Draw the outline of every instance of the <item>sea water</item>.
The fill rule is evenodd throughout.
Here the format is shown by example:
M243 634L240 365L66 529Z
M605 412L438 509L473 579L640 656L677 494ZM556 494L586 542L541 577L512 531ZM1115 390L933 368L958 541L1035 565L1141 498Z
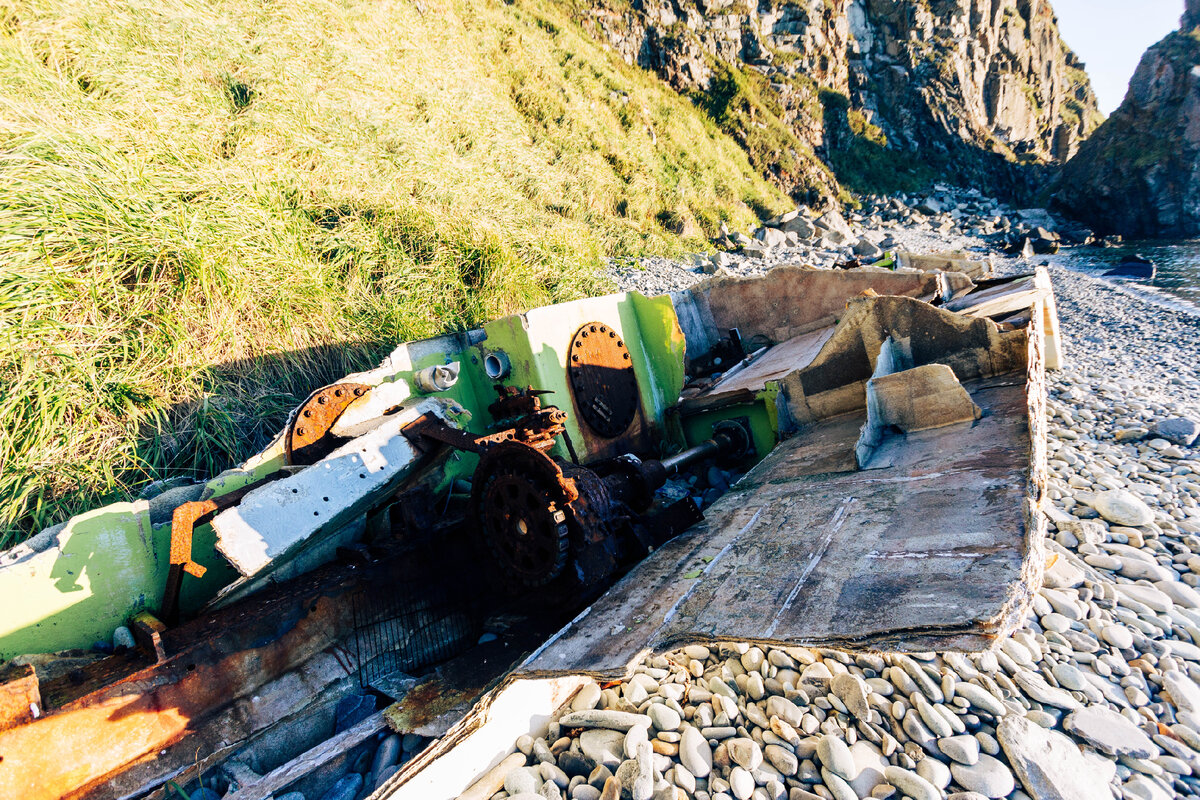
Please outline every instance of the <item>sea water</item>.
M1127 242L1117 247L1089 247L1071 248L1055 258L1055 262L1072 269L1098 276L1120 264L1123 259L1136 254L1153 262L1158 269L1154 280L1107 278L1127 290L1146 297L1153 301L1200 315L1200 239L1182 241L1157 241Z

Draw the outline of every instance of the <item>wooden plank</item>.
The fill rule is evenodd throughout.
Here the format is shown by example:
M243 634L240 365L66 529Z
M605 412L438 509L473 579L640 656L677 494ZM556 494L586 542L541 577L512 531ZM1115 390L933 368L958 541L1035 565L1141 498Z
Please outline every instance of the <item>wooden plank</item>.
M149 664L115 655L84 669L84 679L78 688L69 678L58 688L49 683L42 686L43 697L61 697L62 702L46 703L54 709L25 725L0 732L0 797L20 797L24 800L54 800L89 796L92 789L131 766L178 743L200 722L319 653L351 629L351 611L346 593L356 581L352 572L333 563L289 584L271 588L250 602L196 620L165 633L166 649L171 655L165 662Z
M520 668L531 675L572 671L605 677L622 675L642 655L691 642L730 640L886 649L981 649L1015 620L1015 613L1030 596L1023 564L1031 546L1026 536L1026 503L1030 466L1030 440L1023 374L1014 373L1000 380L975 381L965 386L986 413L981 420L885 440L865 471L828 472L840 463L829 451L852 453L861 418L849 417L814 427L783 443L708 511L706 521L661 547Z
M41 698L39 680L33 666L29 664L19 665L10 664L0 669L0 730L26 723L34 719L36 714L40 714Z
M755 392L763 390L767 382L777 379L790 372L806 367L816 358L821 348L833 334L835 328L829 327L796 336L771 348L758 359L743 369L724 379L699 398L705 399L729 393L744 391Z
M265 800L294 782L309 775L323 765L371 737L386 727L385 715L380 710L351 728L328 739L266 775L252 785L245 786L225 796L224 800Z

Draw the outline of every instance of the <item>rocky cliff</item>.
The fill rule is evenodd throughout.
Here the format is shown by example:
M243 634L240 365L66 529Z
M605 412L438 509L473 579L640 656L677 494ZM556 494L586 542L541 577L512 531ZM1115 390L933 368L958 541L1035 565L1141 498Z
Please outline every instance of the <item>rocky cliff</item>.
M652 70L678 90L689 94L748 149L752 162L797 199L810 201L835 195L839 184L858 191L906 189L943 177L1000 194L1027 194L1046 173L1040 167L1067 159L1101 119L1084 68L1060 39L1052 7L1041 0L636 0L578 0L577 14L591 33L614 47L626 60Z
M1130 237L1200 237L1200 0L1189 0L1181 27L1145 52L1121 106L1065 166L1054 201L1063 210L1089 224L1101 233L1117 233Z

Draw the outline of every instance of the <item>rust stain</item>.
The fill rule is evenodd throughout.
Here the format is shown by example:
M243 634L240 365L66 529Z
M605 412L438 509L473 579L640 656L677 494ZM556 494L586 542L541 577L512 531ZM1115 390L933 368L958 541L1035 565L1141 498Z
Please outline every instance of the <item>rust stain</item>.
M349 605L336 597L348 586L344 569L325 568L298 585L270 590L268 595L167 632L170 655L161 663L137 667L110 683L104 673L129 668L130 662L118 655L97 663L99 688L72 699L35 721L0 732L0 797L45 800L80 798L107 779L183 739L194 722L213 714L323 649L349 629Z
M286 463L293 465L307 465L315 463L337 447L339 440L335 437L328 436L329 430L350 404L372 389L369 385L352 383L341 383L327 386L313 394L297 411L291 420L284 438Z

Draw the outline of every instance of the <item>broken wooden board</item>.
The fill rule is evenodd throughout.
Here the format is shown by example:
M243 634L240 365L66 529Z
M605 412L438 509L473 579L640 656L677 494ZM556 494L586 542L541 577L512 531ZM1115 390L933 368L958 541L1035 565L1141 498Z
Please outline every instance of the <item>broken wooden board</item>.
M864 472L811 474L811 451L804 432L780 445L707 512L705 521L657 550L519 669L525 675L577 673L616 678L644 655L691 643L724 640L886 650L982 650L1017 624L1032 594L1040 568L1031 557L1042 530L1029 526L1030 439L1023 372L966 385L985 415L978 423L957 425L885 440ZM837 448L851 453L864 417L854 415L817 427L843 432Z
M913 297L933 297L941 295L947 284L947 277L936 273L895 273L883 270L813 270L790 265L779 265L764 275L750 277L716 276L672 295L675 311L687 341L687 359L691 361L705 355L729 329L737 328L743 340L748 342L759 336L773 342L784 342L798 335L833 326L841 315L847 300L869 290L881 295L903 295Z
M528 680L510 675L484 697L437 742L418 755L383 785L372 797L396 800L441 800L456 797L504 759L517 736L531 733L544 737L553 713L590 679L579 676L564 676L543 680Z
M164 633L168 659L157 664L136 651L99 660L56 683L48 682L40 686L46 712L34 721L0 732L0 797L45 800L91 796L99 786L133 766L161 758L173 770L173 757L164 752L177 745L195 754L183 740L205 720L287 672L296 669L352 630L350 595L357 582L352 569L333 563L287 586L271 587L253 602L200 618Z
M976 258L960 251L953 251L929 254L918 254L899 250L896 254L897 263L900 267L925 271L934 270L962 273L975 280L979 280L989 276L993 269L990 257Z
M769 349L760 357L737 372L732 372L696 401L705 400L732 393L761 391L769 381L776 380L789 373L807 366L816 358L821 349L833 334L835 328L829 327L796 336Z
M396 490L417 464L421 455L401 430L423 414L446 415L445 403L436 399L426 399L385 419L377 428L341 446L321 460L295 474L252 490L238 505L219 513L211 523L217 534L216 549L244 576L253 576L267 568L277 569L304 547L362 517L372 505Z

